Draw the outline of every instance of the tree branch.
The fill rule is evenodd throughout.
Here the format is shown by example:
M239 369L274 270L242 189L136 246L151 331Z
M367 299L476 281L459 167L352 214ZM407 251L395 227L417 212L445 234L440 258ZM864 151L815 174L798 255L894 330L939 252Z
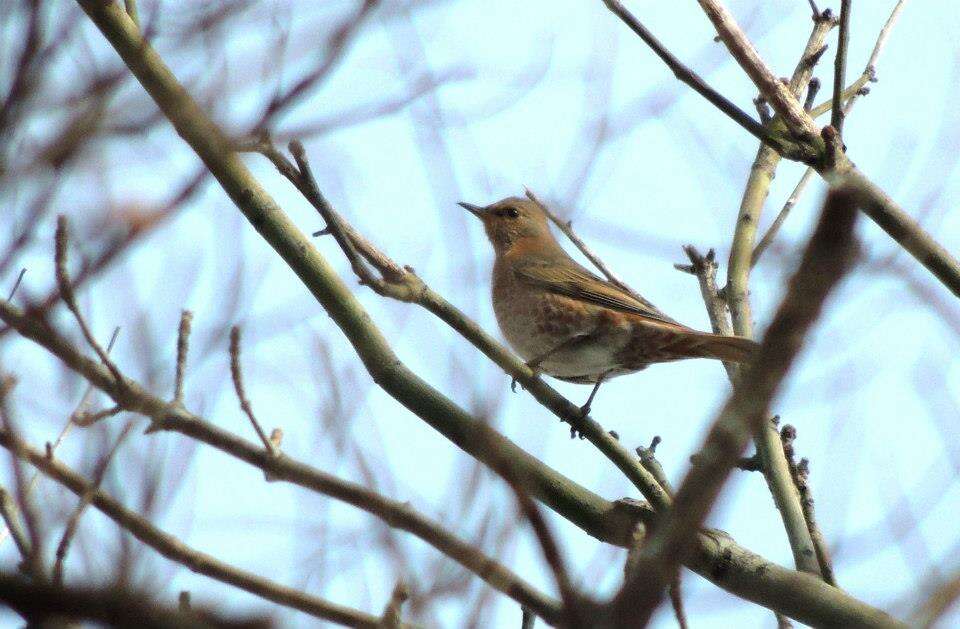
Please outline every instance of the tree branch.
M615 618L633 618L639 623L645 622L656 607L665 588L672 580L691 540L705 520L724 483L753 435L768 422L770 404L800 349L804 338L817 319L830 292L849 268L854 252L853 230L858 199L853 192L833 190L828 197L819 223L807 247L803 259L771 324L755 360L748 368L710 430L695 465L688 473L676 492L673 509L668 512L655 533L645 546L640 560L614 602Z
M246 572L190 547L171 535L157 528L147 519L129 510L102 490L97 488L67 466L22 442L4 429L0 434L0 444L19 458L30 463L42 472L80 497L89 497L89 502L126 531L167 558L183 565L196 572L233 586L284 606L299 610L319 618L350 626L374 628L378 626L378 617L332 603L298 590L281 585L253 573Z

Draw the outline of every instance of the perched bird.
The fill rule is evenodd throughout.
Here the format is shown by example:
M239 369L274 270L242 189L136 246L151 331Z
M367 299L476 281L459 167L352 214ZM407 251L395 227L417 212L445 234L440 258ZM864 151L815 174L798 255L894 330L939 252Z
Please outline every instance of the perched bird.
M570 257L551 233L545 211L533 200L511 197L485 207L464 203L459 204L481 220L496 255L492 275L492 301L498 324L509 343L532 369L569 382L595 385L582 411L586 415L601 383L613 377L641 370L651 364L690 358L709 358L738 363L748 361L758 345L749 339L699 332L676 322L647 301L590 272Z

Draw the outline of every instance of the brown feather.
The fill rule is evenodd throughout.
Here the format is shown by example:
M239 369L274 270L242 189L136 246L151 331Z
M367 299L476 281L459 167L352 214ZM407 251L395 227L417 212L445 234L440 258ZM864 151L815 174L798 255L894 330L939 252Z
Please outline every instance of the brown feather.
M747 338L732 336L727 336L697 332L689 335L692 339L690 356L713 358L728 362L740 363L749 362L756 353L759 347L757 343Z
M645 299L635 297L610 282L595 275L568 258L563 265L545 260L536 260L514 265L513 270L521 280L529 284L555 293L614 310L637 315L657 321L680 325Z

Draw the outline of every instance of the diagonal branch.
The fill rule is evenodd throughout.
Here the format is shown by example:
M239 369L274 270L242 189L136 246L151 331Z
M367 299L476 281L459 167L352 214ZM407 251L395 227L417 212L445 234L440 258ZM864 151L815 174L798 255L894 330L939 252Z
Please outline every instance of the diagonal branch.
M602 0L607 8L619 18L653 50L656 55L662 60L680 81L686 84L710 102L735 122L762 142L780 150L785 150L784 141L774 135L765 127L721 94L712 88L697 74L682 63L632 14L617 0Z
M858 198L853 192L835 190L828 196L820 221L765 337L755 361L750 365L711 428L698 456L697 463L688 473L675 494L674 508L666 514L657 531L644 548L643 555L614 602L614 612L619 619L635 618L638 623L646 621L657 605L665 588L672 580L691 540L705 520L726 479L754 434L768 421L770 404L800 349L804 338L819 316L829 293L848 270L853 258L854 246L853 228Z

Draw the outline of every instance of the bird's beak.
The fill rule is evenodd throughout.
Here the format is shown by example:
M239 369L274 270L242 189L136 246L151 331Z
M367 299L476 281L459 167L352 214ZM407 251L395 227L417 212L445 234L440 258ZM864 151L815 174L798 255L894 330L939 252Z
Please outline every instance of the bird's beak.
M473 214L473 215L482 220L484 216L484 212L485 208L468 203L464 202L459 202L458 205L459 205Z

